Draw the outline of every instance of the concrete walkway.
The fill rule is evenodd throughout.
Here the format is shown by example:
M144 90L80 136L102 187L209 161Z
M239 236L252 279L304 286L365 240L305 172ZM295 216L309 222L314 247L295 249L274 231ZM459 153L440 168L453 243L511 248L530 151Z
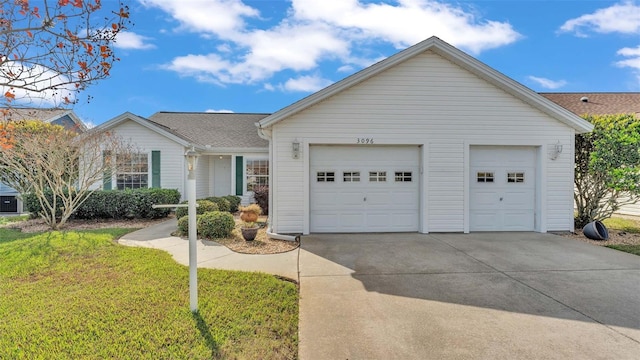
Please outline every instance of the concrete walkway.
M242 254L234 252L224 246L212 241L199 240L197 244L198 268L206 268L260 272L277 275L298 281L298 266L299 248L285 253L264 255ZM121 245L144 247L164 250L171 254L178 263L189 266L188 240L170 235L177 230L177 222L174 218L161 223L125 235L118 241Z

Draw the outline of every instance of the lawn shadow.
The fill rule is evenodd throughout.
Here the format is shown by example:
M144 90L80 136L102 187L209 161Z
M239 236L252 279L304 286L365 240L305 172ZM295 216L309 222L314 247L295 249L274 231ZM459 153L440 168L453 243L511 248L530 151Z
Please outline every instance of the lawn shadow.
M215 340L210 331L209 326L199 312L195 311L197 312L192 312L192 315L196 323L196 326L204 340L207 346L211 351L211 357L216 359L219 355L219 350L218 345Z

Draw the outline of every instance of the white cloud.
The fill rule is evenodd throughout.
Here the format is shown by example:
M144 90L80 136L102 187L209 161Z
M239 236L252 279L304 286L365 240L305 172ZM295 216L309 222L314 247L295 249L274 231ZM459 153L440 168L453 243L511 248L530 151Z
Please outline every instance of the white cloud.
M560 28L560 32L574 32L578 36L587 36L582 30L592 31L599 33L612 33L635 34L640 33L640 6L633 1L627 1L605 8L596 10L594 13L588 14L566 21Z
M0 86L0 95L4 95L8 91L15 95L15 101L19 103L25 103L32 107L54 107L75 102L77 93L74 85L70 83L72 79L39 65L31 65L10 61L0 66L0 84L5 84L9 86ZM4 74L19 74L17 78L9 78L4 76Z
M564 80L558 80L556 81L545 78L533 76L528 76L529 80L530 80L547 89L557 89L562 87L566 85L568 83Z
M211 113L234 113L234 111L226 109L217 110L213 109L208 109L204 112Z
M293 0L293 10L296 18L304 20L325 22L348 31L352 37L376 39L392 43L400 49L435 35L455 46L464 48L476 54L485 50L509 44L521 37L510 24L493 21L479 21L473 14L453 5L431 0L401 0L396 4L378 3L368 4L355 0Z
M282 90L292 92L315 92L330 85L333 81L317 76L301 76L294 79L289 79L283 84L279 86Z
M285 70L297 72L316 70L322 62L329 60L339 62L336 66L341 71L367 66L379 60L382 54L371 50L376 45L390 44L398 48L403 48L435 35L452 44L476 54L485 50L510 44L521 37L509 23L483 20L457 6L432 0L400 0L396 2L365 3L358 0L292 0L290 10L274 25L262 25L274 19L262 19L258 10L238 0L185 1L181 0L138 0L145 6L159 8L167 13L180 24L176 31L184 30L195 32L208 41L221 41L217 46L218 53L179 55L164 67L200 81L221 84L262 82ZM287 90L285 83L278 89ZM263 85L266 90L270 90L269 86Z
M231 37L246 26L243 17L257 17L259 14L257 10L244 4L241 0L217 0L195 1L173 0L139 0L144 6L159 8L169 14L182 25L181 27L190 31L207 34L216 34L224 38Z
M617 53L618 55L627 56L636 56L640 57L640 44L638 47L634 48L626 48L620 49Z
M131 32L120 32L117 36L114 46L121 49L130 49L141 50L152 49L156 47L156 46L147 42L149 40L151 40L151 38L144 36Z
M623 48L617 51L617 54L623 56L628 57L628 59L617 61L615 64L620 67L627 67L632 68L638 82L640 84L640 45L635 48Z

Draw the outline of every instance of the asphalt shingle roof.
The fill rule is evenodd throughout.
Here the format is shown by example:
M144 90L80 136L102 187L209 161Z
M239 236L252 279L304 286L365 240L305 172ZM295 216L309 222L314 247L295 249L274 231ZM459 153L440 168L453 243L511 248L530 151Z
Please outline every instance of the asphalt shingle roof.
M45 121L55 117L58 117L69 111L68 109L48 109L26 108L13 108L11 109L3 109L4 111L0 112L1 119L6 121L17 120L36 120Z
M628 92L630 93L539 93L541 95L574 113L578 115L583 115L628 114L630 113L640 117L640 93ZM584 97L588 101L582 101Z
M161 126L184 139L204 147L208 145L217 148L268 148L268 141L259 137L255 123L269 115L270 114L224 113L165 112L158 112L147 118L152 122Z

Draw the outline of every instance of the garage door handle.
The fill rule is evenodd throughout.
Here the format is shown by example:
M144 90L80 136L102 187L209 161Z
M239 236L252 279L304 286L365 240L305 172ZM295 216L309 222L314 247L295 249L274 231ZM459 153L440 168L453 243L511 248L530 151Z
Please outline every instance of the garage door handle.
M499 197L501 198L498 200L503 201L503 197Z
M365 196L363 200L366 202L367 198Z

